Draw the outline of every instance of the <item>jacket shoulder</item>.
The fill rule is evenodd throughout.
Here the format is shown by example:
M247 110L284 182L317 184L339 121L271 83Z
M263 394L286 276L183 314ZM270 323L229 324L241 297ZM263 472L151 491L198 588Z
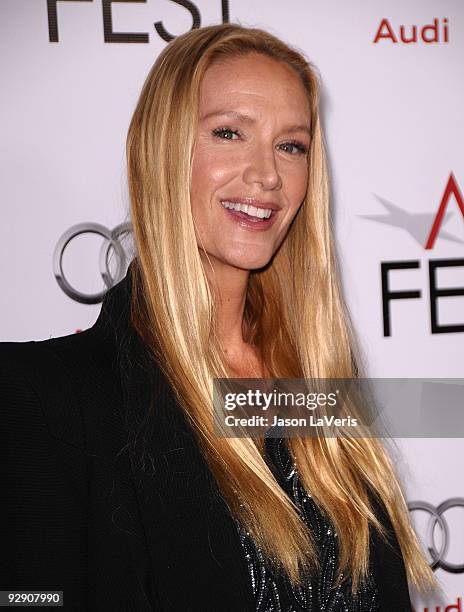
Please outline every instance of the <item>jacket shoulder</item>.
M2 550L0 557L0 585L2 589L29 589L46 590L49 585L58 585L65 592L85 593L85 577L81 571L86 559L86 532L87 459L82 450L82 431L80 417L76 414L72 391L67 391L67 374L59 359L48 348L52 342L0 342L0 441L2 452L0 475L3 491L0 531Z
M4 418L8 417L14 422L20 420L25 427L41 418L52 436L82 448L84 444L84 433L79 395L79 386L86 377L94 342L89 329L79 333L40 341L12 342L0 342L0 410Z
M67 353L73 354L77 356L81 355L85 358L84 352L92 346L92 334L93 328L90 328L85 331L54 338L36 341L6 341L0 342L0 367L9 369L14 371L19 369L25 373L33 371L42 365L37 360L44 361L43 366L53 367L56 357L65 357Z

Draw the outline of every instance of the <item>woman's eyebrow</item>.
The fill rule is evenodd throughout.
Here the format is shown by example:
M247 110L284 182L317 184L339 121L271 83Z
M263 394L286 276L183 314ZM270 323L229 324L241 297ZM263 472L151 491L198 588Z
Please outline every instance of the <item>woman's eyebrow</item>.
M228 116L241 121L245 123L249 123L251 124L256 123L255 119L246 114L241 113L237 111L225 109L221 109L210 112L200 118L201 121L208 119L215 116ZM284 131L291 132L304 131L310 134L310 128L308 124L299 124L290 126Z
M241 113L237 111L224 109L220 109L218 110L209 112L200 119L203 120L216 116L228 116L243 121L243 122L254 123L257 121L253 118L248 115Z

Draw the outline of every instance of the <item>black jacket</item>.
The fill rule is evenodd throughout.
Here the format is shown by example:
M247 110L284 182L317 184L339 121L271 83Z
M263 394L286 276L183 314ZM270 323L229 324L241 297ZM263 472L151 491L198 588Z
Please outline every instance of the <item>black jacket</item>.
M130 274L107 293L97 323L81 333L42 341L0 343L0 473L1 483L0 532L0 590L64 590L64 610L128 610L211 611L250 612L255 609L249 574L234 521L229 514L172 391L160 369L148 368L144 348L129 323ZM392 535L392 547L387 547L373 535L372 546L375 576L384 612L403 612L411 609L403 562L396 540ZM157 411L147 420L149 388L157 395ZM383 522L392 529L386 515ZM150 452L143 453L144 443Z

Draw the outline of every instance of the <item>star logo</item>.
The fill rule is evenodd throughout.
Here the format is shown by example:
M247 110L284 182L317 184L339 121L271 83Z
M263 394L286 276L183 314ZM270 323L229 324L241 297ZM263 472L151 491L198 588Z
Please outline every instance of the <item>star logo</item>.
M426 249L432 249L439 230L441 239L456 243L463 244L463 240L447 231L440 230L441 226L446 224L453 215L453 212L445 212L451 196L454 195L464 219L464 199L460 191L453 173L451 173L438 209L437 213L412 213L401 207L375 194L374 195L387 211L387 214L379 215L357 215L362 218L405 230L419 245Z

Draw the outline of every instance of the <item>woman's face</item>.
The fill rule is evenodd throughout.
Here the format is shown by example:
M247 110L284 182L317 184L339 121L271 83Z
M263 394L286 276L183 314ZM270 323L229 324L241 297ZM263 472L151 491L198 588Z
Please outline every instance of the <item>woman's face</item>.
M199 123L194 151L191 190L191 206L197 234L197 245L206 251L213 266L222 265L248 270L261 268L267 264L283 240L306 194L308 179L307 153L310 142L310 108L305 90L297 74L285 64L269 57L253 53L244 57L216 61L205 73L200 92Z

